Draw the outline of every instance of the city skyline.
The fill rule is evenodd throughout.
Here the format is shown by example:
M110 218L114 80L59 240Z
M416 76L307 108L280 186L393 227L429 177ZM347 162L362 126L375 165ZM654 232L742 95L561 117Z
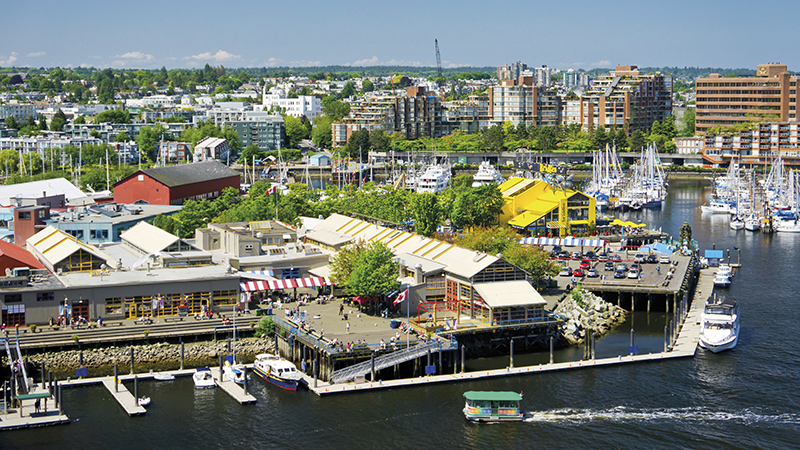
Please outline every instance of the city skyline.
M346 65L356 67L381 65L436 66L434 39L439 39L443 68L497 66L519 60L533 66L545 65L562 69L589 69L619 65L754 68L758 63L781 62L793 70L800 68L799 58L791 51L792 19L800 9L797 3L777 1L762 10L780 10L782 14L754 14L752 6L741 1L649 3L621 1L604 4L580 0L565 4L515 1L492 5L473 1L436 3L412 1L399 6L358 1L340 5L314 1L298 4L244 1L223 12L220 4L207 1L157 2L146 0L132 4L103 3L93 0L73 4L48 0L40 2L19 2L7 6L0 31L0 66L131 68L198 68L207 64L231 67L262 67Z

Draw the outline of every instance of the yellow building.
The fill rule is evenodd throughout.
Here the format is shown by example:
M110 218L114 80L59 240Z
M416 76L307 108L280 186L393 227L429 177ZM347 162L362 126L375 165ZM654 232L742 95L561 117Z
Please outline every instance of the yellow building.
M595 199L581 192L552 186L543 180L535 180L513 177L499 186L505 203L499 219L501 223L506 223L515 228L539 235L550 234L562 237L576 233L587 232L590 227L594 227L596 218Z

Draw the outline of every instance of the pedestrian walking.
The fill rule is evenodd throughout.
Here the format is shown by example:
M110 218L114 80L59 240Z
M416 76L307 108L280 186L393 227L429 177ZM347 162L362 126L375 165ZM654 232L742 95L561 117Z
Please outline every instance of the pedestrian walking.
M339 315L342 315L343 314L344 304L342 304L344 303L340 304L339 311Z
M346 334L349 334L350 328L349 320L346 324Z
M41 407L40 399L36 399L35 404L35 413L39 413L40 411L40 405Z

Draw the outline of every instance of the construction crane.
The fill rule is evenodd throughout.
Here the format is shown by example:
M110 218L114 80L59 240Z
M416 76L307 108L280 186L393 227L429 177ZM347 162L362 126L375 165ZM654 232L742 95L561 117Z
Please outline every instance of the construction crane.
M443 76L440 54L438 43L438 39L435 39L436 60L437 64L438 78L442 78Z

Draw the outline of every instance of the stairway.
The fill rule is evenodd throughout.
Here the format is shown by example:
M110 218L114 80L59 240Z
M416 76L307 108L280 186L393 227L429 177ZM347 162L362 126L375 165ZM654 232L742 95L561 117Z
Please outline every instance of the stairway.
M375 372L389 367L427 355L429 351L433 353L441 350L441 344L436 338L422 343L375 358ZM361 363L337 370L332 373L330 382L334 384L347 382L361 376L365 376L372 371L372 361L368 360Z

